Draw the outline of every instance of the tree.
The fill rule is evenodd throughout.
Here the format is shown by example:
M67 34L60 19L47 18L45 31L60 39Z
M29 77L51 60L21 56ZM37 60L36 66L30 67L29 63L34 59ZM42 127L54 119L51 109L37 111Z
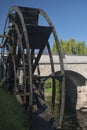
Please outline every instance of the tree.
M61 38L60 42L60 46L61 46L62 53L67 54L72 54L77 55L75 54L83 55L87 55L87 50L85 42L81 41L83 42L78 42L74 39L70 39L66 41L63 41ZM56 45L55 41L52 48L52 52L54 53L57 53Z

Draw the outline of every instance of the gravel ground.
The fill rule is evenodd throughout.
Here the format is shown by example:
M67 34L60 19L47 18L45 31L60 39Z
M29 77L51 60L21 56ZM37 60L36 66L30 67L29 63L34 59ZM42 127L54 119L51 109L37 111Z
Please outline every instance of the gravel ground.
M75 115L65 115L63 122L62 130L87 130L87 111L85 112L81 111L77 111L77 116Z
M87 112L79 111L77 113L77 117L81 128L83 129L81 130L87 130Z

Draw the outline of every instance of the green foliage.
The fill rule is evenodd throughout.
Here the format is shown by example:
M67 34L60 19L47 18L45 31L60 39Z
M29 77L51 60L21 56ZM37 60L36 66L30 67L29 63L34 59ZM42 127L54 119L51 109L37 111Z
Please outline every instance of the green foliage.
M45 81L45 86L44 84L45 90L45 94L46 96L50 96L51 98L52 94L52 79L50 77L49 79ZM59 83L59 81L57 80L55 80L56 86L56 100L58 101L60 96Z
M56 43L55 41L52 48L52 51L55 55L57 52Z
M57 80L55 80L56 84L56 101L59 101L60 97L60 92L59 81Z
M52 79L50 78L45 81L45 85L44 85L46 89L53 87L52 86Z
M51 105L52 97L52 80L50 77L47 81L46 79L45 86L45 100L49 108L50 106L51 108L52 103ZM56 86L55 84L56 88L56 92L55 103L54 116L56 119L58 123L59 117L59 104L60 96L60 92L59 81L57 80L55 80Z
M69 39L71 40L63 41L61 38L60 43L61 49L63 54L68 54L81 55L87 55L87 50L85 42L81 41L83 42L78 42L74 39ZM56 45L55 41L52 48L52 51L54 54L57 53Z
M27 118L26 117L26 113L22 106L18 103L14 96L12 95L1 87L0 88L0 130L28 130L25 126L25 122Z

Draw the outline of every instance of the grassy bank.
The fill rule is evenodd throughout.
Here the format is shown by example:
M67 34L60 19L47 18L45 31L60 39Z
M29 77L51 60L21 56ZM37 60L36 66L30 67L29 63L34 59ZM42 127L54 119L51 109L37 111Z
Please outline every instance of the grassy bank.
M4 88L0 87L0 130L28 130L28 127L27 129L25 123L26 117L26 113L22 106L18 103L14 96L9 93L8 91L4 90Z

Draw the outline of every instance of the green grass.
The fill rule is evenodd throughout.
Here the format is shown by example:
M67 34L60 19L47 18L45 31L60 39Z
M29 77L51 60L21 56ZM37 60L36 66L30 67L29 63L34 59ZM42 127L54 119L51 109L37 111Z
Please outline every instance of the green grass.
M27 118L26 117L26 112L22 106L17 102L16 98L3 88L1 86L0 88L0 130L28 130L28 128L26 128L25 122Z
M44 90L45 96L45 100L47 104L48 107L51 107L52 103L51 105L52 97L52 79L49 78L49 79L45 81L45 92ZM56 90L55 101L55 105L54 116L57 122L59 122L59 104L60 96L60 92L59 81L57 80L55 80L56 86Z

